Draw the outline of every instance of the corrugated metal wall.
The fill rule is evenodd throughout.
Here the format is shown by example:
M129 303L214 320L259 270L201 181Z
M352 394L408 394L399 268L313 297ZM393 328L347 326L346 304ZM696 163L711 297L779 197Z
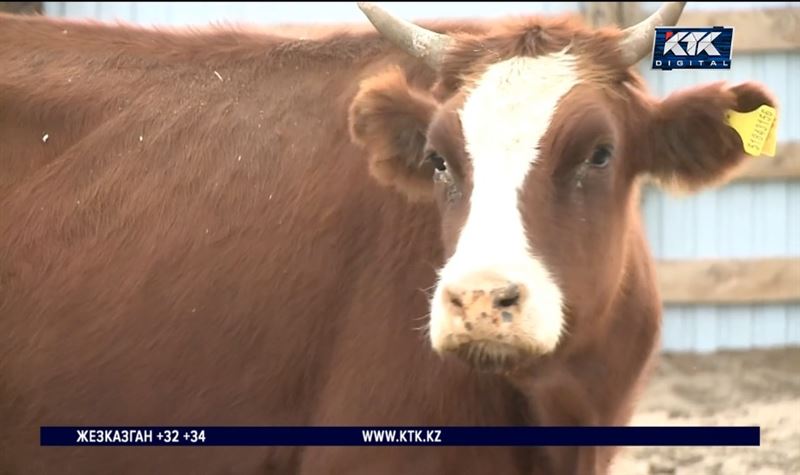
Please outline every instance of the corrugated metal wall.
M773 182L733 183L723 188L680 198L650 188L644 195L644 207L648 236L657 258L743 258L800 256L800 182ZM354 2L310 3L276 2L193 2L179 3L155 2L45 2L45 13L55 16L127 21L145 25L201 25L211 22L244 22L261 24L327 22L364 22ZM665 317L664 350L706 351L800 344L800 305L692 306L668 306ZM782 108L778 134L779 141L800 140L800 88L796 82L800 76L800 53L740 54L734 51L735 64L730 71L652 71L643 61L642 70L654 93L662 97L677 89L699 83L724 79L735 82L750 80L761 81L773 90L781 102ZM542 2L538 3L488 2L458 3L396 2L391 5L393 11L409 19L476 17L495 17L514 14L578 11L580 2ZM748 2L736 3L690 2L686 9L751 9L769 6L799 6L800 2ZM643 2L644 9L653 11L659 2Z

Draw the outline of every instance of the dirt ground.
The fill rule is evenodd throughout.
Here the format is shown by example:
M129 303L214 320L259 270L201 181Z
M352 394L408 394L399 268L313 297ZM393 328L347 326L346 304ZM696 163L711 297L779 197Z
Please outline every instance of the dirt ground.
M755 425L761 427L761 447L627 447L620 455L611 473L615 475L648 475L652 474L699 475L712 474L757 475L800 474L800 348L717 353L712 355L661 355L658 367L640 401L637 413L630 425Z

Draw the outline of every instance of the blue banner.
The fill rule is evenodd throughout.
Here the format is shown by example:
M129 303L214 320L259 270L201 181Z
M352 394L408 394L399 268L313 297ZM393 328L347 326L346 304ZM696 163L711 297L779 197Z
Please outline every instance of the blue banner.
M42 446L293 446L370 446L429 445L454 446L760 446L760 427L486 427L215 427L41 427L40 442Z

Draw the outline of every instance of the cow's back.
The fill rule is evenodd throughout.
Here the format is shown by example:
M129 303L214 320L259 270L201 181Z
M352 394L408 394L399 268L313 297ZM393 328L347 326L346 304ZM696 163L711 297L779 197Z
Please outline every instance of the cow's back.
M2 132L11 145L0 154L3 164L32 158L5 187L0 228L0 412L3 473L77 473L90 473L93 466L105 473L144 473L176 467L196 473L263 473L265 460L277 469L293 456L290 449L205 449L198 451L167 449L38 449L39 425L304 425L313 417L331 365L341 364L331 359L354 296L381 264L376 233L403 217L389 215L348 140L345 97L356 89L349 74L315 65L303 70L229 58L153 57L119 49L104 50L83 37L70 44L46 46L32 30L30 50L2 48L2 85L15 84L3 94ZM424 315L424 294L406 304ZM109 42L137 41L107 32ZM64 43L80 32L64 30Z

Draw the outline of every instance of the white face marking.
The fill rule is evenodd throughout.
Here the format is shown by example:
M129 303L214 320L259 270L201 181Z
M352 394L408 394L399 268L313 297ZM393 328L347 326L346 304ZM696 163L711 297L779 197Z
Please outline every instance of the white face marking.
M563 322L561 290L529 246L519 206L519 194L529 171L536 161L539 141L547 129L559 100L578 83L574 56L560 53L538 58L518 57L492 65L477 82L467 97L460 114L467 154L472 163L474 184L470 200L470 210L454 254L440 273L440 281L433 298L429 336L435 349L441 348L448 334L463 328L463 320L447 313L443 290L451 285L472 285L469 290L480 290L484 280L490 289L489 279L496 278L519 284L528 289L530 295L522 304L519 316L509 328L514 341L533 351L550 351L557 345L562 332Z

